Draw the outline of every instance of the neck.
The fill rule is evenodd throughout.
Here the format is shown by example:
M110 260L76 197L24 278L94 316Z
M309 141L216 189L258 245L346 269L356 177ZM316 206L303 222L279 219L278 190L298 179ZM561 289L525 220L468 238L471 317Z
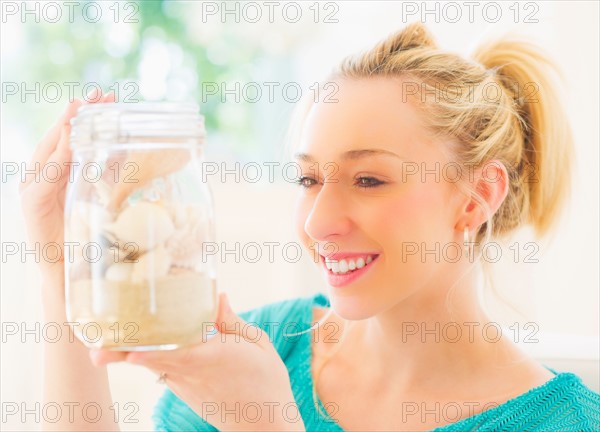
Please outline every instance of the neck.
M375 316L364 320L350 322L345 330L341 351L361 354L343 356L348 366L357 373L366 375L362 378L372 382L387 383L394 382L394 387L409 389L418 388L422 390L430 382L433 390L440 383L439 379L448 377L472 379L479 366L487 362L499 360L499 356L508 348L504 341L499 342L498 324L491 322L479 305L475 276L470 275L460 278L459 282L448 284L448 280L455 280L445 271L443 276L426 287Z

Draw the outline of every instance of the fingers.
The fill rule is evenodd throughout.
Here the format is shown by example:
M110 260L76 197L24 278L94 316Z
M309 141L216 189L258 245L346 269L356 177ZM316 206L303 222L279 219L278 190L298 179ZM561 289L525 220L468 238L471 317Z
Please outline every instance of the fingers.
M59 117L53 126L49 129L36 148L28 167L28 170L35 170L36 176L29 176L18 186L21 192L36 178L38 178L40 172L51 156L56 149L61 139L64 128L63 126L70 126L70 121L76 115L77 111L86 102L76 99L68 103L64 111ZM88 103L108 103L116 101L114 92L110 92L103 96L98 89L94 89L87 95L86 100L91 101ZM66 142L68 148L68 139ZM63 148L63 151L67 149Z
M168 370L172 371L181 368L184 363L189 364L192 357L194 357L191 351L192 347L175 350L163 351L152 351L138 352L134 351L128 352L124 351L98 350L94 349L90 350L89 355L92 362L95 366L103 366L112 363L126 361L130 363L144 366L156 370Z
M255 325L251 325L236 314L232 309L229 303L228 297L226 293L220 293L219 298L219 310L215 324L220 333L240 336L249 343L254 343L261 347L266 349L272 346L268 333L261 328Z
M69 177L70 169L67 163L71 161L71 151L69 146L71 129L70 124L64 124L61 128L61 135L56 148L49 158L46 164L51 164L60 167L61 176L56 182L41 182L40 187L41 190L46 189L50 190L53 187L61 187L65 185Z
M218 301L219 306L218 307L218 311L216 321L216 323L223 322L227 318L228 314L232 312L231 307L229 303L228 297L226 293L223 292L219 294Z
M188 367L197 367L197 365L202 365L206 367L222 363L222 357L228 351L224 345L243 342L242 338L227 337L222 336L206 339L194 344L181 347L174 350L138 351L129 352L125 360L130 363L139 365L156 370L176 372Z
M102 102L107 103L111 103L115 102L116 98L115 93L112 91L111 91L104 96Z
M68 173L65 173L64 167L61 162L70 156L65 156L62 151L57 149L46 163L45 165L48 169L44 171L42 179L34 179L31 183L32 185L22 189L20 193L21 206L25 219L38 228L41 220L43 220L56 209L56 205L58 201L60 188L64 186L65 178L68 179ZM49 223L53 219L48 219Z
M233 311L230 305L228 297L226 293L219 293L219 303L218 312L215 324L221 333L230 334L239 334L240 330L248 324Z
M157 351L138 351L126 352L96 351L92 354L92 359L95 365L103 365L111 362L124 361L143 366L150 369L175 374L180 373L187 368L201 365L206 367L218 364L222 361L222 356L232 352L224 349L224 344L253 343L262 348L272 347L267 333L259 327L251 326L233 312L231 308L226 294L222 292L219 296L219 310L216 324L222 336L214 337L197 344L187 346L173 350Z
M19 186L20 192L24 189L37 177L50 156L55 150L61 136L62 126L66 123L68 123L71 117L75 115L77 109L81 106L82 102L78 100L74 100L68 104L65 110L54 125L49 129L36 148L29 164L28 170L36 170L36 176L28 176L23 183Z
M197 345L187 346L175 350L161 351L131 352L127 355L126 361L133 364L141 365L150 369L163 371L173 373L179 372L188 367L194 365L202 365L207 366L211 363L210 355L213 350L209 347Z
M103 366L115 362L125 361L128 353L126 352L111 351L105 350L90 350L89 354L92 362L95 366Z
M38 162L42 163L45 162L56 146L57 143L60 136L60 132L63 125L69 124L71 118L74 117L79 107L83 105L83 101L76 99L68 103L63 113L59 117L55 123L40 142L33 156L32 162Z

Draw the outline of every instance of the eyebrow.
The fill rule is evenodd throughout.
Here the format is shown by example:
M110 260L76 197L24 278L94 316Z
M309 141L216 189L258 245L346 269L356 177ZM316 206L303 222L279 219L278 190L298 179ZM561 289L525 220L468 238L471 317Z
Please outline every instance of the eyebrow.
M344 160L355 160L366 157L382 155L386 156L390 156L402 159L399 155L390 151L382 149L362 149L358 150L351 150L343 153L341 158ZM309 162L313 162L315 159L310 155L306 153L295 153L294 158L304 161Z

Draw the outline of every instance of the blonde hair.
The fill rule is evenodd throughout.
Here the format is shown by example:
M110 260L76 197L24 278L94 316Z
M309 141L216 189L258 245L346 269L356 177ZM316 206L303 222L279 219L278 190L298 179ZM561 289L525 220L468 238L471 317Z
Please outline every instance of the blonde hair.
M555 87L553 72L558 72L554 64L540 48L522 38L507 36L482 44L469 60L440 49L423 23L413 23L382 41L366 52L344 59L329 79L367 79L379 77L402 78L417 85L413 97L432 136L450 142L445 150L454 161L464 167L481 167L491 160L500 160L508 171L508 194L498 210L492 215L483 196L465 181L457 181L456 186L471 196L487 215L487 221L478 228L473 241L483 244L493 238L504 238L523 225L532 225L538 238L546 236L558 221L571 187L571 172L574 156L572 133ZM312 103L301 105L292 126L292 138L297 135ZM316 383L324 362L316 373L313 396L317 409Z

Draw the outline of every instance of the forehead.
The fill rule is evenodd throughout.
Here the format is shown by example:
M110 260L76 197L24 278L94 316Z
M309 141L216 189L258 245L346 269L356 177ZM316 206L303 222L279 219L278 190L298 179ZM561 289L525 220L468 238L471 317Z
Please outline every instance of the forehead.
M344 79L335 81L337 92L330 98L336 101L329 103L323 102L315 103L309 112L304 123L297 152L305 153L321 158L337 159L340 154L352 150L375 148L387 150L417 159L423 159L423 152L430 150L428 144L431 140L428 136L420 114L413 104L417 102L406 96L403 90L403 81L397 78L378 77L366 79Z

